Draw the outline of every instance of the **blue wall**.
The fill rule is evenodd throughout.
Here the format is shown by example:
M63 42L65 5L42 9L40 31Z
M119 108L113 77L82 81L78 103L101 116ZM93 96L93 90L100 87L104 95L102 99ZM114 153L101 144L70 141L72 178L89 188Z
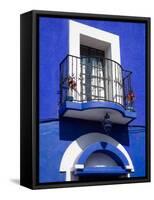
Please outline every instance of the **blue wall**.
M39 29L40 43L40 56L39 54L40 62L40 92L39 96L40 102L40 121L51 119L59 119L59 65L62 60L68 53L68 39L69 33L68 20L55 18L40 17ZM139 125L145 125L145 49L145 25L141 23L129 23L117 22L101 21L79 20L74 20L82 23L116 34L120 36L121 62L124 68L133 71L132 83L136 97L135 109L138 117L130 124ZM40 123L40 182L45 182L64 181L65 174L59 173L59 167L62 156L65 150L71 142L80 136L88 132L102 132L102 128L100 124L95 122L82 122L78 120L69 120L65 119L46 123ZM135 128L131 128L127 129L127 127L115 126L111 136L121 143L129 153L133 161L135 172L132 176L145 176L145 129L135 130Z
M58 117L58 111L59 107L58 103L59 97L59 65L61 61L68 53L68 19L62 19L41 17L40 20L40 120L44 120ZM136 100L135 107L137 115L138 116L135 121L132 122L132 124L145 125L145 61L145 24L141 23L114 22L103 21L84 20L74 20L82 23L110 32L116 34L120 36L121 62L124 68L133 71L132 84L135 92Z
M58 19L54 19L45 17L41 17L39 25L40 25L39 32L40 40L40 47L39 49L40 53L39 57L40 67L40 88L39 92L40 108L40 118L41 120L45 120L51 118L57 118L58 116L59 91L59 65L62 60L66 55L68 52L68 20L63 19L63 20Z
M75 140L79 137L87 133L94 132L102 132L103 134L101 123L89 121L83 121L75 119L68 119L66 118L59 121L55 121L46 123L41 123L40 126L40 182L50 182L65 181L65 174L59 172L60 163L64 152L70 143ZM132 160L135 170L136 171L130 175L136 177L141 177L145 176L145 130L140 128L131 128L127 129L127 127L123 126L113 126L113 132L109 135L122 144L125 148L129 154Z

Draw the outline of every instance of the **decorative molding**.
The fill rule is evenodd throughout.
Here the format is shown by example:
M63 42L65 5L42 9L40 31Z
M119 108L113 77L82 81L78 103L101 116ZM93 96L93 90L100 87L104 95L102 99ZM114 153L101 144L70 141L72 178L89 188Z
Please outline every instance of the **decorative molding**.
M128 165L132 172L134 171L134 167L131 159L128 153L124 147L117 141L111 137L107 135L101 133L97 133L89 133L85 135L81 136L76 140L71 143L65 151L62 158L60 165L60 172L66 172L67 181L71 181L72 179L67 178L70 177L67 173L73 172L75 168L75 165L80 157L84 151L88 146L97 142L103 142L108 143L112 145L122 152L121 153L125 156L128 161L129 165Z

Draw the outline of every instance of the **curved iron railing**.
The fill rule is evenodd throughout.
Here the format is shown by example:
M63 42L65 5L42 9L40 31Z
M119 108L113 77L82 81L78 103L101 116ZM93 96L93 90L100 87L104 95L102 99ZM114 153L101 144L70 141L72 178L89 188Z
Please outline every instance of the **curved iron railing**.
M117 103L132 111L134 110L134 99L132 86L131 81L131 77L132 71L124 70L122 66L117 62L108 58L92 57L79 57L71 55L67 55L60 64L60 104L62 104L66 101L80 102L95 101L108 101Z

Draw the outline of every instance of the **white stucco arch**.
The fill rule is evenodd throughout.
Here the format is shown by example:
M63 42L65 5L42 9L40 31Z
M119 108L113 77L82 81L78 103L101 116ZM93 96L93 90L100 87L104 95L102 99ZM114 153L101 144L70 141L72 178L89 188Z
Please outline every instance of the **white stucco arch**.
M129 165L125 167L133 172L134 171L134 167L131 159L128 153L124 147L117 141L111 137L107 135L100 133L96 132L94 133L89 133L79 137L79 138L71 143L65 151L62 158L60 165L60 172L66 172L66 181L71 181L71 174L73 170L74 172L76 162L84 151L88 146L97 142L105 142L110 144L114 146L121 151L128 161Z

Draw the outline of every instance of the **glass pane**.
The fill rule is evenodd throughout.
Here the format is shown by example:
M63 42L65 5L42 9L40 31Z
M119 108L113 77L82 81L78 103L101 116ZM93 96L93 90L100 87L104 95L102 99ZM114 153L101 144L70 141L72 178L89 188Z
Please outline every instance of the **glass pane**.
M82 73L84 73L85 75L82 74L83 78L82 79L82 84L86 84L83 87L83 91L85 91L85 95L87 100L96 99L96 98L103 97L104 99L104 82L103 77L104 79L103 70L103 62L104 52L100 50L82 45L80 50L81 54L82 65L83 63L84 67L82 67Z

